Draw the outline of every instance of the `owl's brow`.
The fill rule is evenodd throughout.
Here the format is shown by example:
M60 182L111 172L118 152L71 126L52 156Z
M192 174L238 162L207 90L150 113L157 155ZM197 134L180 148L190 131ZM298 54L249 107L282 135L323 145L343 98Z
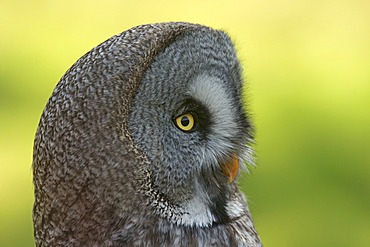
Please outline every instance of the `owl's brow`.
M175 116L177 114L179 115L187 113L195 113L199 114L200 113L204 113L204 115L208 115L209 113L208 109L199 101L193 98L189 97L185 99L184 99L180 105L175 112Z

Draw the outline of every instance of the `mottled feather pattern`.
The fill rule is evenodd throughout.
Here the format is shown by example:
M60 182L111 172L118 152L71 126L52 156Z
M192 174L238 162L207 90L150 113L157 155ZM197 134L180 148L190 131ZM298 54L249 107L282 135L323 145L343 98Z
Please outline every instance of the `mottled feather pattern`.
M203 26L186 23L160 23L135 27L111 38L94 48L78 60L63 76L54 90L42 114L35 138L33 161L33 173L35 189L35 201L33 215L36 246L262 246L254 227L245 199L234 182L227 190L231 193L227 197L236 204L231 207L239 217L224 224L213 224L207 227L185 226L177 223L187 212L159 189L153 179L157 176L153 169L152 159L130 128L132 125L133 103L141 87L143 79L148 74L155 59L169 46L181 37L194 32L226 34ZM239 89L231 88L230 93L240 102ZM251 136L246 134L242 140L237 140L237 146ZM226 51L225 56L231 56Z

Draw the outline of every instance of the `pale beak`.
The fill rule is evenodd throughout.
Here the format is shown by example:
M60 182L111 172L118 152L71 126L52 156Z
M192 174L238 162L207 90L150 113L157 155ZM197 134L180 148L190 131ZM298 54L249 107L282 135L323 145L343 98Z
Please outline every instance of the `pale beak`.
M238 159L236 155L234 155L232 159L222 164L222 170L224 174L228 177L228 184L232 183L234 180L238 172L238 166L239 168Z

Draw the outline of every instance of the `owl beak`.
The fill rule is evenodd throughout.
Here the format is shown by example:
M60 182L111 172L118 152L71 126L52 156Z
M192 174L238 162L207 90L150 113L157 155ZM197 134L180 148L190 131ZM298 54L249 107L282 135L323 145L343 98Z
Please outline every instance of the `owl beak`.
M223 163L222 168L223 173L229 178L228 180L228 184L232 183L234 180L238 172L238 166L239 168L238 159L236 155L234 155L232 159L227 162Z

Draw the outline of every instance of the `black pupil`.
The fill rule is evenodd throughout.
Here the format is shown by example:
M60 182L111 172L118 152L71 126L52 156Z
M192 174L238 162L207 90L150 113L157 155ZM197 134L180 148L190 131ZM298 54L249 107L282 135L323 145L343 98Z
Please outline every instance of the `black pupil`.
M190 121L188 117L187 116L183 116L181 119L181 124L185 127L189 125L190 123Z

